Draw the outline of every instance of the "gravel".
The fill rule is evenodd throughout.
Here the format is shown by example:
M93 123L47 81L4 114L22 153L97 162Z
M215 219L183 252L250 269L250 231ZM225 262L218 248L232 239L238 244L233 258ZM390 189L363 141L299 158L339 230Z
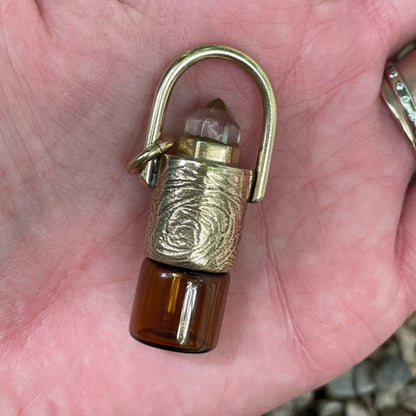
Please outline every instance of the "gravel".
M416 312L397 330L395 334L366 359L320 389L310 392L271 411L263 416L416 416Z

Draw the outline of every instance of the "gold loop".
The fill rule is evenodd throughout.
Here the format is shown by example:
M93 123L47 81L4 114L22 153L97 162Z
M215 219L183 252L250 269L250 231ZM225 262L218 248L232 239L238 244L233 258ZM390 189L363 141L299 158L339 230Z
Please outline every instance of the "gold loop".
M139 174L143 171L146 166L146 164L154 160L173 146L175 142L173 139L166 139L163 141L159 140L155 142L150 146L146 148L143 152L136 156L129 164L127 170L129 174Z
M167 104L174 85L183 72L199 61L209 58L218 58L228 60L238 64L252 76L256 82L261 93L263 104L263 124L262 139L258 155L249 202L259 202L263 197L265 192L272 153L277 121L277 107L272 85L263 70L252 58L233 48L222 46L204 46L190 50L178 58L168 69L162 78L155 95L148 128L146 143L148 149L152 144L161 139L162 130ZM155 168L154 161L150 161L144 168L141 176L144 182L150 186L155 186L157 173Z

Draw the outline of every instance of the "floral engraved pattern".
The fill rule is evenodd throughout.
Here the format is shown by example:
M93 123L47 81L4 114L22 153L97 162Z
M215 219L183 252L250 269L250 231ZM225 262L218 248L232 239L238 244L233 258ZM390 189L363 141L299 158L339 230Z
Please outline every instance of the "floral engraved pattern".
M249 196L252 172L219 164L201 162L183 157L164 155L159 168L159 178L154 192L150 217L146 237L146 251L150 258L175 266L218 273L229 271L236 261L238 244L240 239L247 201Z

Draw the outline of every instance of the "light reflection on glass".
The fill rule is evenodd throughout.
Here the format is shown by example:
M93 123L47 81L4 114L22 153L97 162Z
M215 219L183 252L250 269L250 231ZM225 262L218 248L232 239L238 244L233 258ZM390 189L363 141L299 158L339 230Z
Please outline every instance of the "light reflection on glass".
M188 340L189 336L189 332L191 319L193 314L197 296L197 291L198 287L195 282L189 281L187 284L183 303L181 312L177 334L177 341L182 345Z

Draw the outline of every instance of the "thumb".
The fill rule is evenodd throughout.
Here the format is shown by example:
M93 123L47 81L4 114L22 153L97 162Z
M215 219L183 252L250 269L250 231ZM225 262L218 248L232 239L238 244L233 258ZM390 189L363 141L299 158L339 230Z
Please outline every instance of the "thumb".
M367 14L381 36L381 41L378 45L387 56L396 54L401 49L416 38L416 10L414 0L399 0L395 1L387 0L363 0L363 6L366 10Z

